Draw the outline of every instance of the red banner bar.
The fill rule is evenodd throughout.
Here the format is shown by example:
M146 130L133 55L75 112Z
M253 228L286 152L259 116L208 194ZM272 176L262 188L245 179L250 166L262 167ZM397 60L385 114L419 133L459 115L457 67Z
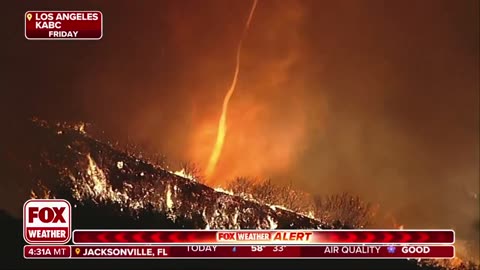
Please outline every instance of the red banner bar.
M315 230L282 230L270 231L256 230L222 231L200 230L104 230L75 230L73 233L73 242L77 244L118 243L181 244L224 244L247 245L258 244L277 245L281 244L292 245L321 244L376 243L419 243L450 244L454 243L455 238L453 230Z
M25 14L25 37L30 40L98 40L102 38L103 34L103 14L99 11L27 11Z
M296 258L349 258L353 259L362 258L389 258L393 259L420 258L453 258L455 254L454 246L410 246L412 245L402 246L355 245L329 246L210 246L203 245L199 246L71 246L71 253L70 246L25 246L24 251L25 258L66 258L66 256L60 256L59 252L55 253L60 247L68 251L69 257L74 258L146 258L154 259L159 258L229 258L233 259L246 258L277 258L281 259Z

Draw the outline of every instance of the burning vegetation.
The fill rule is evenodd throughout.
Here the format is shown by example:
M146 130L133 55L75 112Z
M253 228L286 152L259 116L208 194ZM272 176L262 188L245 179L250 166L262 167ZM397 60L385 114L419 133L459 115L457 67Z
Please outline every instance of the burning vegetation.
M177 171L171 171L164 167L146 161L129 154L117 151L109 144L98 141L74 128L62 125L50 127L44 122L37 122L40 134L48 141L43 145L40 163L34 170L41 184L31 192L35 198L47 193L49 197L60 197L69 199L76 208L88 204L98 205L103 204L111 205L117 213L125 213L138 219L148 210L162 217L162 224L151 224L152 227L162 227L164 222L170 227L205 229L237 229L241 228L258 229L293 228L329 228L325 223L283 208L270 207L254 199L248 200L240 196L236 196L224 191L220 192L199 182L187 167Z

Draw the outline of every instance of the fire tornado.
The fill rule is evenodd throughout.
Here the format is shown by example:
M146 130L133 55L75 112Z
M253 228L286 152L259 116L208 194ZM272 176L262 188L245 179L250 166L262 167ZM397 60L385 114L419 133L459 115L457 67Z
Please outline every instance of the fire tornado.
M236 55L236 62L234 74L232 82L227 92L223 101L222 110L218 125L216 140L207 166L206 173L205 173L207 177L210 177L213 173L215 169L223 147L224 142L227 129L227 116L228 106L231 98L235 90L238 78L242 45L248 31L258 0L254 0L240 40L237 48Z

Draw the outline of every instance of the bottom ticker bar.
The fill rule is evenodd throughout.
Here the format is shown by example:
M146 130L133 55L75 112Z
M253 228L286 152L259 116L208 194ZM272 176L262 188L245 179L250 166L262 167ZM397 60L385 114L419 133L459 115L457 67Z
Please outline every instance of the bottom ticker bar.
M295 258L299 259L304 258L317 259L324 258L349 258L353 259L362 258L390 258L394 259L409 258L453 258L455 254L454 246L449 245L427 246L421 245L393 246L377 245L305 246L191 246L85 246L81 245L77 246L67 246L63 245L55 246L42 246L26 245L24 248L24 257L28 259L43 258L47 259L56 258L102 258L106 259L119 258L148 258L152 259L159 258L203 258L207 259L220 258L224 259L255 258L263 259L274 258L282 259Z

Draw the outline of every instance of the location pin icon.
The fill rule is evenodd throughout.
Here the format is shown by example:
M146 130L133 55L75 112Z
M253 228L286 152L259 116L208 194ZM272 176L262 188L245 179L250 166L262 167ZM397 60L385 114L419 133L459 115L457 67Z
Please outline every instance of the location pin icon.
M75 252L78 256L80 252L80 248L76 248L75 251Z
M32 14L30 13L29 12L26 16L29 22L32 18Z

